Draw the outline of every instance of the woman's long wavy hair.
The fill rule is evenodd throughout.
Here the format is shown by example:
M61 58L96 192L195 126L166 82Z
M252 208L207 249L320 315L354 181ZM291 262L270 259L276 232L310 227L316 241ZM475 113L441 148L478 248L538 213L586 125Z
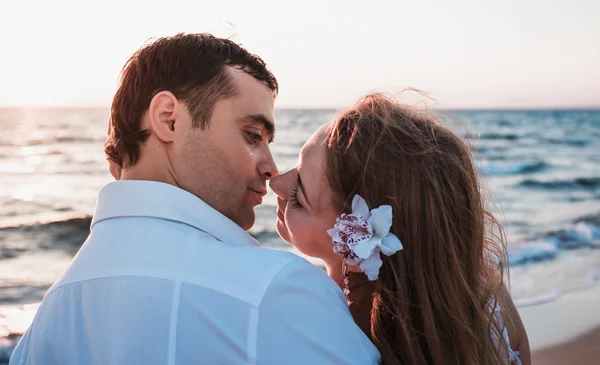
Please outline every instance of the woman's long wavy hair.
M486 208L481 180L474 165L472 152L464 141L436 118L433 113L408 107L383 94L369 94L339 116L329 127L326 143L326 168L327 180L338 199L340 211L350 212L350 204L355 193L361 195L371 208L386 204L393 207L393 223L391 231L403 242L404 249L389 257L382 256L383 263L376 286L371 313L371 338L379 350L384 365L449 364L474 365L507 363L507 346L491 334L501 332L494 313L495 297L502 287L507 258L504 232L500 224Z

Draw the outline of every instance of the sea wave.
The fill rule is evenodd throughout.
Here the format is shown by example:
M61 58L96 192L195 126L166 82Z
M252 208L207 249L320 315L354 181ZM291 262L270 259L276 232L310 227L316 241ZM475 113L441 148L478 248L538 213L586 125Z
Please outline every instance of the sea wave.
M15 147L34 146L49 145L57 143L63 144L76 143L103 143L106 138L105 136L99 137L73 136L56 136L52 137L40 138L28 139L12 140L4 141L0 140L0 147Z
M521 265L532 262L546 261L555 259L561 252L560 251L587 248L600 248L600 226L589 221L583 220L574 224L572 227L549 233L544 237L535 239L520 245L509 252L509 264L513 266Z
M521 136L515 133L468 133L463 136L468 139L491 140L508 140L512 141L517 140L524 136Z
M583 147L587 146L590 142L590 141L583 139L563 139L553 138L549 138L545 140L545 143L559 145L565 145L575 147Z
M580 177L568 180L554 180L546 181L531 179L523 180L518 186L538 190L540 189L547 190L571 190L576 189L593 190L600 187L600 177Z
M542 161L526 161L506 160L500 161L482 160L477 164L482 174L487 175L507 175L528 174L542 171L549 168L550 165Z
M91 216L76 216L64 220L44 222L39 222L32 224L0 227L0 259L5 259L14 258L23 254L40 250L61 250L74 254L77 252L89 233L91 221Z
M59 249L76 252L89 233L89 229L91 222L91 215L73 217L63 220L8 227L0 227L0 242L13 242L9 244L0 244L0 259L7 258L12 258L28 251ZM553 260L563 250L568 250L584 248L600 248L600 214L581 218L568 227L557 231L549 232L542 236L523 243L510 250L509 261L511 265L520 265L530 262ZM281 240L275 230L268 227L262 227L262 229L253 231L252 235L263 244L281 246ZM28 237L22 245L15 244L15 240L8 239L13 237Z
M7 365L10 359L10 357L19 340L21 337L21 335L13 334L6 337L0 337L0 365Z

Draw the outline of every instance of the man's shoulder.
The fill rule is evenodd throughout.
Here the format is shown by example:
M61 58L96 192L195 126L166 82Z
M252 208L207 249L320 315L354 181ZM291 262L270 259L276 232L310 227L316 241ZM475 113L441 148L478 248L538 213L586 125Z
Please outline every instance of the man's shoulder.
M257 272L262 272L265 279L264 292L264 296L268 298L279 297L283 293L301 293L305 296L319 297L329 300L338 300L344 296L337 285L327 274L325 270L312 264L305 259L291 252L262 248L256 248L256 254L262 259L253 260Z
M261 264L260 266L265 270L269 271L283 268L288 265L300 266L312 270L320 271L320 269L309 262L305 259L289 251L258 246L248 246L244 247L240 247L237 254L242 257L252 258L253 261Z
M270 283L279 279L289 278L295 282L310 278L310 280L320 280L331 281L324 271L324 270L312 264L305 259L291 252L282 250L259 247L243 247L235 250L236 254L232 257L233 265L238 265L244 268L250 275L264 277L265 281Z
M280 287L310 282L317 289L315 284L320 283L326 286L332 281L323 270L313 265L305 259L287 251L265 248L257 246L238 246L226 244L222 242L203 242L213 247L205 247L202 256L197 256L195 261L202 263L187 271L184 282L200 288L203 287L226 294L253 305L259 304L267 292L279 291ZM186 262L191 259L185 258Z

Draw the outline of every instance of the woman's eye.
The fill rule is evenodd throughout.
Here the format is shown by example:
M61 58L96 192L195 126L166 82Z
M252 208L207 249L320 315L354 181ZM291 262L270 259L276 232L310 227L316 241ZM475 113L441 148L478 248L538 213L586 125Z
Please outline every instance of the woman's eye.
M296 209L301 209L303 208L298 199L298 187L295 187L290 193L290 202L292 203L292 207Z

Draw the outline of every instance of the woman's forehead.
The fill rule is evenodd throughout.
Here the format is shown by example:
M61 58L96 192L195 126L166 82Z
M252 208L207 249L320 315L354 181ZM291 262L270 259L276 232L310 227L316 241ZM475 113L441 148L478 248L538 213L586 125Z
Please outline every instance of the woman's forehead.
M331 192L325 175L326 159L325 140L326 134L320 129L312 138L307 141L302 150L300 157L298 168L298 172L301 176L306 193L310 202L318 202L319 207L315 207L318 211L322 209L331 202Z
M325 139L326 135L322 128L321 128L311 136L304 145L299 156L299 169L308 170L307 173L314 173L325 170Z

